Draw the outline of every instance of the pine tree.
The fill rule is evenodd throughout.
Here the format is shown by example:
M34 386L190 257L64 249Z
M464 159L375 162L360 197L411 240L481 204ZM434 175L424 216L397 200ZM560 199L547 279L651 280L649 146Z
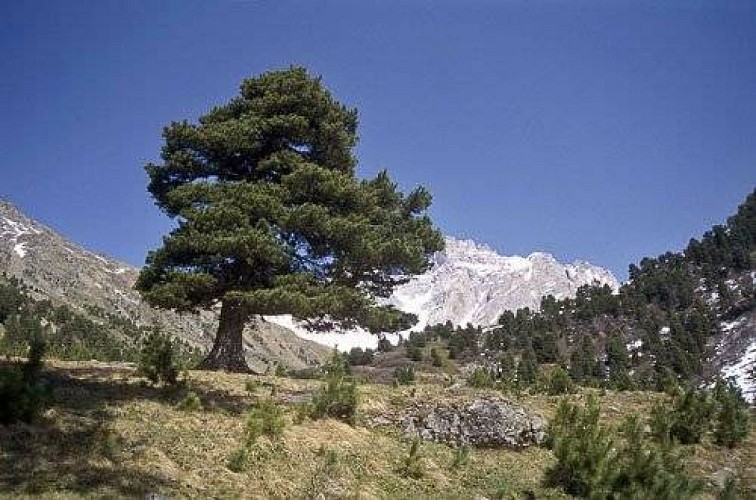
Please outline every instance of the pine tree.
M749 406L746 400L742 397L742 393L738 385L732 379L726 382L719 380L715 386L713 392L716 409L714 417L714 441L719 445L726 446L732 448L747 438L749 430Z
M315 328L362 326L373 332L394 331L409 327L414 319L389 306L378 306L375 299L389 296L394 287L428 268L430 254L442 248L444 241L425 213L432 198L422 186L404 195L384 171L370 180L359 180L354 173L357 161L352 151L357 141L357 112L336 101L318 78L311 77L304 68L294 67L242 81L240 95L202 116L197 123L173 122L163 130L162 163L146 165L150 181L148 188L160 209L178 224L164 239L162 247L151 252L135 286L152 306L182 310L210 309L220 304L220 322L212 350L199 367L248 372L243 352L242 329L252 315L290 314L307 321Z

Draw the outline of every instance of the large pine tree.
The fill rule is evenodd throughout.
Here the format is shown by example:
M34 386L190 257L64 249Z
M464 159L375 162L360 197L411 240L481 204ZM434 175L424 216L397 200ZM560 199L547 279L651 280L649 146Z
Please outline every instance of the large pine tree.
M422 186L404 195L384 171L367 181L356 178L354 149L357 139L357 112L337 102L319 80L302 68L296 67L243 80L239 95L226 104L212 109L197 122L173 122L163 130L162 163L145 165L150 181L148 188L160 209L178 223L164 239L162 247L150 253L136 285L146 300L155 306L187 311L220 306L220 321L213 349L199 367L247 372L242 335L245 323L254 315L290 314L311 323L312 327L362 326L374 332L391 331L407 327L413 319L391 307L378 305L377 299L388 296L396 285L429 267L429 255L443 247L443 239L426 214L432 198Z

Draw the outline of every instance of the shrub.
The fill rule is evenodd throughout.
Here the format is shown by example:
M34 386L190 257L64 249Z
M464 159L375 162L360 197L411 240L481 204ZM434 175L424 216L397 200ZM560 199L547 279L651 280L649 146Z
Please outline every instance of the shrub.
M438 349L434 347L435 348L432 348L430 353L432 362L433 367L442 367L443 365L443 359Z
M250 379L252 378L245 380L245 390L250 393L254 393L261 385L260 381L256 379Z
M249 460L249 449L245 447L241 447L234 452L233 452L229 459L227 464L227 468L233 472L240 473L245 467Z
M49 400L49 390L40 380L40 372L43 365L42 359L45 351L45 342L40 334L35 334L30 341L27 361L21 365L15 364L5 367L0 370L0 417L0 423L6 424L20 421L27 422L32 422L39 416Z
M621 425L622 439L612 439L612 430L599 423L599 407L594 396L590 396L585 406L581 407L562 401L557 408L557 412L549 427L551 446L558 462L546 471L546 484L562 487L568 494L591 498L631 498L682 499L691 498L701 490L702 484L686 476L683 455L674 453L672 447L655 445L646 438L640 419L632 415Z
M583 497L600 487L610 463L614 443L608 430L599 424L599 407L596 398L591 395L584 408L562 401L558 405L556 413L548 428L551 447L558 462L546 471L546 481L549 485L562 487L566 493Z
M381 336L378 341L377 347L377 351L380 352L391 352L394 348L394 347L391 343L385 336Z
M274 376L279 377L285 377L288 375L288 371L287 366L281 363L277 363L275 367Z
M349 365L356 366L367 365L371 364L374 358L374 351L369 348L363 351L360 347L355 347L350 350L349 355Z
M715 413L713 421L713 437L716 444L732 448L746 439L749 431L749 404L743 397L740 389L732 379L726 382L719 380L714 387L713 394Z
M547 391L549 395L558 395L574 393L576 388L574 383L566 370L564 370L561 366L557 366L552 372L548 382Z
M257 404L250 412L246 422L247 444L253 444L259 437L264 435L273 438L281 435L285 427L284 413L282 408L271 399L265 399Z
M419 362L423 360L423 351L421 347L417 345L408 343L406 349L406 353L409 358L414 361Z
M419 437L415 437L412 441L408 454L403 460L400 467L400 472L406 476L415 479L421 478L424 474L422 459L420 455L420 444L421 442Z
M478 367L473 370L473 372L468 376L467 381L468 385L475 388L490 388L494 386L495 381L493 376L491 372L488 368L482 367Z
M407 366L397 367L394 372L394 381L399 385L410 385L414 383L416 378L414 367L411 365L405 365Z
M202 409L202 404L200 399L196 393L192 391L188 391L184 399L178 403L177 407L182 410L187 411L197 411Z
M318 392L313 396L311 417L315 419L331 417L353 424L355 420L359 397L357 383L352 377L348 376L348 367L343 356L335 350L330 360L324 367L324 383Z
M692 444L699 443L709 427L713 408L712 403L707 392L697 390L693 387L677 392L672 396L672 404L670 408L668 403L656 403L652 409L652 415L650 423L654 437L661 443L667 443L674 440L682 444Z
M140 353L138 368L138 373L150 380L153 384L157 384L161 382L168 385L174 385L178 383L178 378L181 368L178 359L178 351L176 347L169 336L158 331L154 330L147 335L143 342L143 346Z
M684 452L677 453L671 446L656 446L648 440L644 432L641 420L635 415L630 415L622 425L621 429L624 440L618 451L614 464L610 467L607 484L604 488L607 497L630 498L648 498L674 500L692 498L703 489L699 481L689 478L685 471Z

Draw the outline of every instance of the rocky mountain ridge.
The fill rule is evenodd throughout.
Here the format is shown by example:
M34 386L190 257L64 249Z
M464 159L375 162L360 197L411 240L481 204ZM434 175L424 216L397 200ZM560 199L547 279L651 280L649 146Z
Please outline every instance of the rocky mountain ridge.
M586 262L578 261L571 264L559 263L553 255L541 252L535 252L526 257L516 256L503 256L488 247L469 240L462 240L447 236L445 250L435 255L433 269L397 289L389 301L398 308L418 315L419 321L414 329L421 329L428 325L450 321L455 325L487 326L495 324L502 311L527 307L537 311L543 296L552 295L558 299L574 296L580 286L596 283L609 285L613 290L619 289L619 282L610 271Z

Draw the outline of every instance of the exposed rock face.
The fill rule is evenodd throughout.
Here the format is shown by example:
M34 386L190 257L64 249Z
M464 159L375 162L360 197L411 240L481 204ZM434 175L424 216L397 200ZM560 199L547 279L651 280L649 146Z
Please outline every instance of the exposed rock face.
M468 403L447 405L419 404L409 408L403 420L404 429L407 434L417 436L423 439L455 445L471 445L483 447L504 447L512 449L519 449L544 442L546 422L540 417L529 412L521 407L499 398L481 398Z
M57 304L64 304L80 312L91 313L93 307L107 315L111 314L139 325L155 325L193 345L205 348L210 346L217 328L217 314L207 312L200 314L177 314L173 312L154 309L141 300L139 293L132 289L138 274L138 269L100 254L93 253L69 241L51 229L26 216L10 203L0 199L0 271L19 278L30 287L36 298L49 299ZM245 354L250 367L256 371L264 371L270 363L279 362L296 369L317 364L329 354L328 348L300 338L281 326L262 320L251 322L245 331Z
M713 354L706 362L705 380L711 384L717 375L727 378L733 378L740 387L745 398L752 404L756 404L756 301L752 298L745 298L756 284L756 271L745 271L727 280L726 285L733 295L741 298L726 308L721 307L718 293L702 297L713 307L720 310L720 332L708 341Z
M468 323L485 326L494 324L503 311L527 307L538 310L542 296L553 295L557 298L573 297L580 286L595 282L608 285L616 291L619 286L617 279L607 270L582 261L563 265L550 254L537 252L525 257L500 255L489 248L471 241L463 241L447 236L445 250L435 255L433 268L396 290L389 301L400 309L418 315L419 322L415 329L422 329L425 325L449 322L462 326Z

